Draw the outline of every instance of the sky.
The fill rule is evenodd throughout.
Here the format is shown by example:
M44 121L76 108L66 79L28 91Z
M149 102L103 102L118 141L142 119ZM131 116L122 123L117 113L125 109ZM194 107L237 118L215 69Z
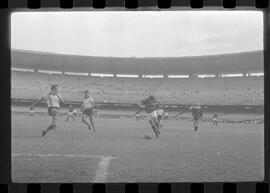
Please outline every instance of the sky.
M259 11L124 11L99 11L95 12L21 12L13 13L11 17L11 49L18 49L76 55L115 57L176 57L220 54L263 50L263 13Z

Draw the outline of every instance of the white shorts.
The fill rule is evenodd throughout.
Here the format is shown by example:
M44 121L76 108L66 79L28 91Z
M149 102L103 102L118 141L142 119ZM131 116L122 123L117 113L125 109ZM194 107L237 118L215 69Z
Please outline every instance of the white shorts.
M213 121L217 121L217 118L213 118Z
M68 116L73 116L73 112L68 112Z
M157 119L157 111L155 110L150 113L148 113L147 118L148 122L149 121L153 119Z

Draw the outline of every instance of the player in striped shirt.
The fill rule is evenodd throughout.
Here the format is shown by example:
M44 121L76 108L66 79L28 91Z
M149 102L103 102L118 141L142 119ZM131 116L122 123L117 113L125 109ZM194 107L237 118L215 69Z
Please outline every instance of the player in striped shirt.
M93 109L95 106L95 104L93 98L89 96L89 92L87 89L84 93L84 97L83 97L81 109L82 111L82 122L87 125L89 130L91 130L93 128L94 133L96 131L95 128L93 120L93 116L94 112ZM88 123L87 118L89 118L90 123Z
M59 112L60 106L60 102L65 103L61 96L58 92L58 90L57 85L52 85L51 87L51 91L47 96L43 97L47 102L48 109L48 113L52 118L52 123L46 128L48 129L42 130L42 136L44 136L51 130L55 130L58 124Z

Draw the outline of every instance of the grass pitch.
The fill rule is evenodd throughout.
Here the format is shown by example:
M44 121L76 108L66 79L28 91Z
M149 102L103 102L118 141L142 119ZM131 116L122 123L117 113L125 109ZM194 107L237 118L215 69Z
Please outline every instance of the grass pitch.
M50 117L44 116L38 116L12 115L12 182L35 182L39 183L46 182L152 182L179 182L242 181L259 181L264 179L264 142L263 125L249 124L221 124L217 128L208 123L201 123L199 130L194 133L191 121L164 121L160 138L156 139L146 120L122 119L95 119L97 133L91 132L81 122L80 118L76 117L76 121L64 122L65 117L61 117L59 125L56 131L51 131L45 137L41 137L41 132L51 121ZM146 140L144 135L150 135L152 139Z

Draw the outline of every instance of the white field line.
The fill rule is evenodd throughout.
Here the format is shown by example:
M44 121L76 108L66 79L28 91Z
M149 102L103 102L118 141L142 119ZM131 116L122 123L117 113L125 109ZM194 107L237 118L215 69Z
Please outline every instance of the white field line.
M41 154L23 153L14 153L13 152L12 157L55 157L74 158L99 158L101 159L98 166L94 180L94 182L105 182L108 172L107 171L111 160L116 158L117 157L108 156L94 155L90 155L72 154L66 154L68 155L60 154Z
M94 181L95 183L100 182L105 182L106 180L106 178L108 174L108 168L110 164L110 162L112 159L116 159L114 158L116 157L105 156L101 157L101 160L98 167Z

